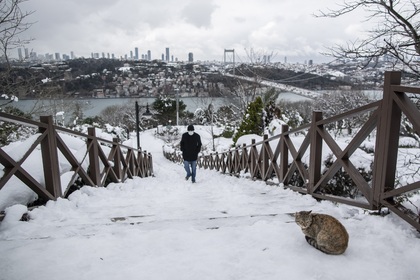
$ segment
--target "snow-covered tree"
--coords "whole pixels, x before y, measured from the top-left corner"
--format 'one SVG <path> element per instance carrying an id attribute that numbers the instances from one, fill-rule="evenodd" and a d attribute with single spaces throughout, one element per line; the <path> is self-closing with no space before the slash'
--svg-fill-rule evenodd
<path id="1" fill-rule="evenodd" d="M 239 138 L 243 135 L 250 134 L 254 134 L 261 135 L 263 132 L 263 121 L 262 117 L 264 106 L 261 97 L 257 97 L 254 101 L 249 104 L 241 123 L 238 129 L 233 138 L 233 142 L 236 143 Z"/>
<path id="2" fill-rule="evenodd" d="M 160 96 L 153 102 L 152 107 L 156 112 L 156 118 L 159 122 L 161 124 L 168 124 L 170 120 L 171 124 L 176 124 L 176 115 L 177 111 L 176 104 L 176 99 L 166 96 Z M 179 117 L 181 118 L 184 114 L 186 107 L 186 106 L 182 100 L 178 100 L 178 109 Z"/>

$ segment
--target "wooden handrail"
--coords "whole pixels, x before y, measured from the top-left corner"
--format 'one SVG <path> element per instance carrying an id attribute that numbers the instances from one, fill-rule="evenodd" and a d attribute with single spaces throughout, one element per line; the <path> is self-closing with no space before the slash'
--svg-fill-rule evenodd
<path id="1" fill-rule="evenodd" d="M 78 179 L 85 185 L 104 187 L 110 182 L 124 182 L 127 178 L 153 176 L 153 163 L 151 154 L 141 150 L 120 144 L 116 138 L 111 141 L 96 137 L 94 128 L 88 128 L 88 135 L 68 129 L 53 125 L 53 120 L 51 116 L 42 117 L 40 122 L 0 112 L 0 120 L 39 128 L 39 136 L 31 146 L 20 159 L 15 160 L 0 147 L 0 163 L 3 167 L 4 172 L 0 180 L 0 190 L 9 183 L 11 178 L 15 176 L 31 189 L 44 201 L 61 197 L 67 197 L 71 187 Z M 41 150 L 41 162 L 44 172 L 43 181 L 35 179 L 30 170 L 26 170 L 22 165 L 38 146 Z M 86 153 L 81 160 L 77 160 L 76 156 L 72 154 L 71 150 L 59 135 L 66 134 L 83 139 L 86 143 Z M 70 166 L 73 173 L 67 185 L 62 188 L 61 183 L 60 164 L 58 155 L 60 151 Z M 110 153 L 105 152 L 103 145 L 110 146 Z"/>
<path id="2" fill-rule="evenodd" d="M 420 190 L 420 182 L 417 181 L 401 187 L 395 186 L 400 122 L 403 113 L 411 123 L 416 134 L 420 136 L 420 112 L 414 103 L 410 100 L 409 95 L 414 94 L 420 94 L 420 87 L 400 86 L 401 72 L 385 72 L 383 99 L 350 111 L 324 119 L 321 112 L 314 112 L 311 123 L 289 130 L 287 126 L 282 126 L 282 133 L 270 138 L 265 137 L 262 141 L 257 142 L 253 140 L 251 144 L 233 148 L 226 152 L 200 156 L 197 163 L 200 168 L 208 168 L 235 176 L 241 172 L 249 174 L 252 179 L 267 180 L 276 178 L 280 184 L 295 191 L 311 195 L 318 199 L 324 199 L 372 210 L 377 210 L 386 207 L 407 222 L 420 231 L 420 213 L 415 213 L 403 205 L 398 198 L 411 192 Z M 344 149 L 340 147 L 324 126 L 350 117 L 370 113 L 365 123 Z M 364 178 L 352 162 L 351 156 L 368 136 L 376 132 L 376 138 L 371 181 Z M 351 179 L 357 189 L 362 195 L 357 199 L 329 194 L 322 189 L 336 174 L 339 170 L 343 170 Z M 329 168 L 324 168 L 321 155 L 323 147 L 328 147 L 336 159 Z M 165 157 L 175 162 L 183 163 L 180 151 L 170 152 L 164 151 Z M 296 147 L 291 138 L 297 133 L 302 133 L 306 135 L 302 143 Z M 302 182 L 298 185 L 291 185 L 292 180 Z M 309 161 L 303 158 L 309 153 Z M 271 150 L 270 143 L 277 148 Z"/>

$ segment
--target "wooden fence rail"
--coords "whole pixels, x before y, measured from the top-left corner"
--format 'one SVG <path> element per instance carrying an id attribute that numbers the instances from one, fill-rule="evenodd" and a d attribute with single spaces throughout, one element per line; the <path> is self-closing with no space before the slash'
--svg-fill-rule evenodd
<path id="1" fill-rule="evenodd" d="M 76 180 L 81 180 L 82 184 L 100 187 L 106 186 L 110 182 L 123 182 L 127 179 L 135 176 L 146 177 L 153 175 L 153 161 L 150 153 L 120 144 L 117 138 L 110 141 L 96 137 L 95 128 L 88 128 L 88 135 L 53 125 L 53 118 L 49 116 L 41 117 L 39 122 L 0 112 L 0 121 L 15 123 L 38 128 L 38 136 L 27 151 L 19 152 L 23 155 L 19 158 L 14 158 L 0 147 L 0 168 L 4 171 L 0 179 L 0 190 L 7 185 L 12 177 L 16 177 L 32 190 L 44 201 L 57 199 L 59 197 L 66 197 Z M 24 163 L 38 148 L 41 152 L 40 164 L 43 169 L 43 178 L 35 178 L 33 171 L 25 169 Z M 86 142 L 86 151 L 82 158 L 76 157 L 63 139 L 62 135 L 67 135 L 81 139 Z M 59 158 L 67 160 L 71 175 L 63 187 L 63 172 L 60 168 Z"/>
<path id="2" fill-rule="evenodd" d="M 414 206 L 406 201 L 410 194 L 420 190 L 419 176 L 413 177 L 415 181 L 402 186 L 397 185 L 396 173 L 399 144 L 399 136 L 402 114 L 409 120 L 416 134 L 420 136 L 420 113 L 415 104 L 410 100 L 409 95 L 420 95 L 420 88 L 400 86 L 401 72 L 386 72 L 384 84 L 383 99 L 359 108 L 323 120 L 322 112 L 313 112 L 312 120 L 310 124 L 291 130 L 285 124 L 282 128 L 282 134 L 269 138 L 265 135 L 263 141 L 235 148 L 223 153 L 218 153 L 202 156 L 198 159 L 198 166 L 227 173 L 233 175 L 237 175 L 242 172 L 247 173 L 253 179 L 269 180 L 275 178 L 285 187 L 317 198 L 343 203 L 372 210 L 376 210 L 386 207 L 407 222 L 420 231 L 420 219 L 419 206 Z M 350 142 L 344 147 L 340 146 L 326 128 L 330 124 L 362 114 L 368 115 L 367 120 Z M 352 156 L 364 141 L 372 134 L 376 134 L 371 177 L 364 176 L 353 161 Z M 340 196 L 326 190 L 325 186 L 339 171 L 346 173 L 359 194 L 354 198 Z M 177 162 L 183 162 L 180 151 L 170 152 L 163 152 L 168 159 Z M 334 159 L 331 165 L 327 167 L 323 164 L 323 152 L 328 148 Z M 293 143 L 294 136 L 299 133 L 305 135 L 301 143 Z"/>

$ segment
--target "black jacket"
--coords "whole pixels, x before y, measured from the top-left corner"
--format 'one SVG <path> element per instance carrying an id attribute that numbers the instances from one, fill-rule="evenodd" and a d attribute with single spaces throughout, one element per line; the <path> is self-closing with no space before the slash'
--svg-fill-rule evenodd
<path id="1" fill-rule="evenodd" d="M 187 133 L 189 132 L 185 132 L 182 136 L 180 144 L 180 147 L 183 155 L 183 159 L 187 161 L 193 161 L 197 160 L 198 156 L 199 151 L 200 152 L 202 144 L 201 142 L 201 138 L 199 134 L 195 133 L 192 136 Z"/>

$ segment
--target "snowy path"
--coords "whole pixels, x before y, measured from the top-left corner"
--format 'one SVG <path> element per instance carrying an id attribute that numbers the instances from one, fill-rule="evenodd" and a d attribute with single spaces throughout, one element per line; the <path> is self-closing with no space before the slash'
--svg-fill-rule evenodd
<path id="1" fill-rule="evenodd" d="M 154 157 L 155 178 L 135 179 L 123 184 L 112 184 L 107 188 L 85 188 L 72 194 L 69 200 L 59 199 L 31 212 L 32 221 L 27 222 L 5 221 L 0 227 L 0 280 L 29 279 L 59 280 L 164 279 L 214 280 L 219 279 L 332 279 L 419 279 L 420 271 L 419 261 L 420 243 L 419 235 L 411 227 L 392 215 L 383 218 L 369 215 L 360 209 L 328 202 L 318 202 L 310 197 L 243 178 L 232 177 L 213 171 L 198 169 L 197 184 L 185 181 L 182 166 L 173 164 L 162 157 L 160 141 L 147 134 L 141 138 Z M 307 244 L 299 228 L 287 213 L 310 209 L 335 216 L 347 227 L 350 235 L 350 245 L 345 254 L 338 256 L 325 255 Z"/>

